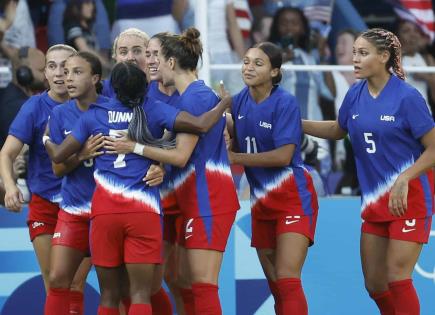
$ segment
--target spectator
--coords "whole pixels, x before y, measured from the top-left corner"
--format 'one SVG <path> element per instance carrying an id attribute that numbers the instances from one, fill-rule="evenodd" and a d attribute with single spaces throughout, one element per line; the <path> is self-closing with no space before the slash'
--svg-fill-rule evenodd
<path id="1" fill-rule="evenodd" d="M 178 28 L 177 23 L 172 14 L 172 8 L 175 2 L 181 0 L 131 0 L 127 1 L 117 1 L 116 8 L 117 18 L 112 27 L 112 41 L 123 31 L 129 28 L 137 28 L 145 32 L 151 36 L 157 33 L 166 31 L 174 33 L 178 33 L 179 29 Z"/>
<path id="2" fill-rule="evenodd" d="M 61 44 L 65 43 L 65 36 L 63 28 L 63 17 L 66 6 L 70 0 L 53 0 L 49 10 L 47 35 L 48 37 L 48 45 L 52 46 L 56 44 Z M 93 24 L 93 32 L 95 33 L 100 50 L 109 52 L 111 48 L 110 31 L 110 26 L 107 12 L 102 0 L 95 0 L 96 12 L 95 20 Z"/>
<path id="3" fill-rule="evenodd" d="M 434 57 L 429 54 L 422 54 L 421 52 L 425 50 L 424 39 L 424 35 L 417 25 L 410 21 L 402 20 L 398 20 L 396 27 L 396 33 L 398 36 L 402 46 L 402 64 L 405 66 L 420 66 L 422 67 L 431 66 L 435 65 Z M 406 79 L 407 82 L 417 89 L 424 98 L 427 104 L 435 102 L 435 74 L 431 73 L 408 73 Z"/>
<path id="4" fill-rule="evenodd" d="M 9 126 L 24 103 L 30 96 L 39 92 L 40 92 L 46 88 L 44 72 L 45 64 L 45 55 L 39 50 L 34 48 L 24 47 L 18 51 L 18 58 L 13 59 L 13 70 L 14 74 L 12 82 L 9 83 L 2 95 L 0 99 L 0 144 L 2 147 L 8 135 Z"/>

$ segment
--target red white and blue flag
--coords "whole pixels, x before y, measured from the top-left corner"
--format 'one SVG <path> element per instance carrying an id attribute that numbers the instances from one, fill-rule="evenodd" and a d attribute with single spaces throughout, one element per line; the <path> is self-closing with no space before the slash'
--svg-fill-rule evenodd
<path id="1" fill-rule="evenodd" d="M 416 24 L 423 32 L 425 34 L 430 37 L 431 41 L 433 41 L 435 37 L 434 11 L 433 10 L 432 0 L 386 0 L 392 4 L 396 13 L 401 18 L 412 22 Z"/>

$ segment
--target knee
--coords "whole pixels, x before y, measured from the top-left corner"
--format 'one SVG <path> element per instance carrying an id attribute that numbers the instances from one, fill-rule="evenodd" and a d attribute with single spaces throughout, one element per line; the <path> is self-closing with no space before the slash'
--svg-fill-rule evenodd
<path id="1" fill-rule="evenodd" d="M 101 305 L 108 307 L 114 308 L 118 307 L 121 299 L 120 289 L 115 289 L 101 288 L 101 298 L 100 296 L 101 301 Z"/>
<path id="2" fill-rule="evenodd" d="M 63 274 L 62 273 L 55 270 L 53 270 L 49 272 L 48 277 L 49 287 L 52 288 L 66 288 L 64 289 L 70 288 L 71 282 L 67 275 Z"/>
<path id="3" fill-rule="evenodd" d="M 373 277 L 366 277 L 365 280 L 365 287 L 368 293 L 370 294 L 382 292 L 388 290 L 388 283 L 385 279 L 381 278 Z"/>
<path id="4" fill-rule="evenodd" d="M 284 264 L 277 262 L 275 268 L 275 275 L 276 279 L 293 278 L 300 278 L 301 276 L 301 272 L 302 266 L 297 264 L 288 263 Z"/>
<path id="5" fill-rule="evenodd" d="M 410 277 L 413 269 L 412 267 L 411 270 L 408 270 L 407 265 L 406 263 L 399 261 L 390 261 L 392 262 L 388 262 L 387 267 L 388 272 L 387 273 L 388 282 L 391 282 L 405 279 Z"/>

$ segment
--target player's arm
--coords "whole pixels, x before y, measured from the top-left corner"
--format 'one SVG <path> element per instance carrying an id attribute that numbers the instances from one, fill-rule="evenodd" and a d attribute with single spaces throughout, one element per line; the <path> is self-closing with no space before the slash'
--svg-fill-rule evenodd
<path id="1" fill-rule="evenodd" d="M 58 163 L 52 162 L 52 166 L 54 174 L 59 177 L 64 176 L 73 170 L 83 162 L 93 158 L 104 153 L 105 152 L 99 151 L 104 145 L 104 138 L 101 133 L 97 135 L 93 136 L 91 135 L 78 153 L 71 155 L 66 161 L 62 163 Z M 58 146 L 54 143 L 50 141 L 46 141 L 45 144 L 48 153 L 49 149 L 52 155 L 56 153 L 53 153 L 57 150 Z M 50 152 L 49 155 L 51 157 Z"/>
<path id="2" fill-rule="evenodd" d="M 8 135 L 4 145 L 0 152 L 0 174 L 2 178 L 4 184 L 5 190 L 5 207 L 13 211 L 20 211 L 23 203 L 24 203 L 24 198 L 19 190 L 16 185 L 16 180 L 13 169 L 13 164 L 23 147 L 24 143 L 20 140 L 14 136 Z"/>
<path id="3" fill-rule="evenodd" d="M 162 163 L 169 164 L 182 168 L 186 165 L 198 141 L 199 137 L 195 135 L 182 133 L 178 133 L 176 136 L 176 147 L 173 149 L 165 149 L 139 144 L 129 139 L 125 136 L 118 138 L 106 137 L 104 146 L 106 153 L 113 154 L 123 154 L 134 153 Z"/>
<path id="4" fill-rule="evenodd" d="M 435 166 L 435 128 L 433 128 L 423 136 L 422 135 L 421 142 L 425 148 L 424 152 L 422 154 L 413 165 L 400 174 L 396 180 L 390 192 L 389 205 L 389 209 L 392 214 L 396 216 L 402 216 L 405 212 L 407 208 L 408 185 L 409 181 L 420 176 Z"/>
<path id="5" fill-rule="evenodd" d="M 236 153 L 232 151 L 228 151 L 228 156 L 231 164 L 239 164 L 244 166 L 253 167 L 283 167 L 289 165 L 294 153 L 295 148 L 295 144 L 287 144 L 273 150 L 259 153 Z"/>
<path id="6" fill-rule="evenodd" d="M 306 120 L 302 120 L 302 128 L 304 133 L 320 138 L 335 140 L 339 140 L 344 138 L 346 136 L 347 132 L 342 129 L 339 124 L 337 120 L 333 121 L 332 120 L 328 121 L 320 121 Z"/>

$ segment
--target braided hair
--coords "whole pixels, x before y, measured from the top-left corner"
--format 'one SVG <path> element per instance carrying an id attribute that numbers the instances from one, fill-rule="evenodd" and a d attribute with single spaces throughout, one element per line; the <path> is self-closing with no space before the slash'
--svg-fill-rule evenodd
<path id="1" fill-rule="evenodd" d="M 168 139 L 164 138 L 156 139 L 151 133 L 148 127 L 147 117 L 142 106 L 144 102 L 146 90 L 148 85 L 145 73 L 135 64 L 127 62 L 121 62 L 116 64 L 112 71 L 111 78 L 111 83 L 116 94 L 117 99 L 125 106 L 133 110 L 133 115 L 128 127 L 128 137 L 134 141 L 139 143 L 162 148 L 171 148 L 175 147 L 175 138 Z"/>
<path id="2" fill-rule="evenodd" d="M 388 71 L 391 67 L 394 72 L 400 79 L 405 80 L 405 75 L 402 66 L 401 59 L 401 44 L 397 36 L 391 32 L 381 28 L 374 28 L 363 32 L 360 36 L 368 41 L 377 48 L 378 52 L 387 51 L 390 53 L 390 57 L 386 65 Z"/>

